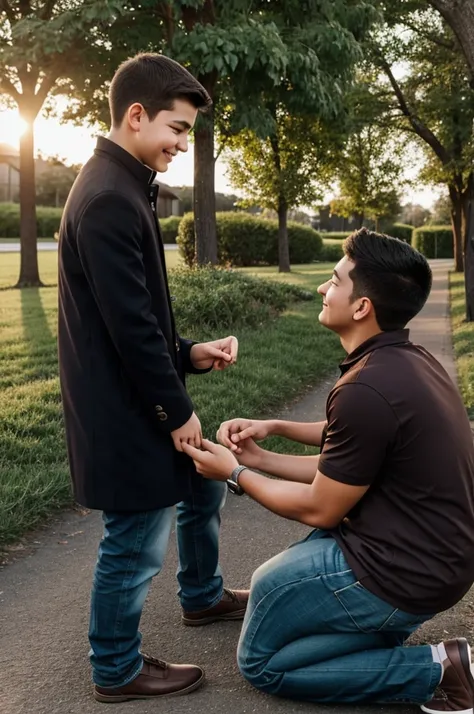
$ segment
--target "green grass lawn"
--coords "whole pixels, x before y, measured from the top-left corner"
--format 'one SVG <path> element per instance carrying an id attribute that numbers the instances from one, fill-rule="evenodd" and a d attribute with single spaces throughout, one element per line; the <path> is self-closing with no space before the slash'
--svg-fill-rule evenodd
<path id="1" fill-rule="evenodd" d="M 0 291 L 0 488 L 0 545 L 13 541 L 43 520 L 55 509 L 71 504 L 71 500 L 60 403 L 56 349 L 57 307 L 57 253 L 39 252 L 41 278 L 49 287 L 37 289 L 4 289 Z M 245 329 L 239 332 L 240 354 L 237 366 L 225 372 L 189 378 L 189 388 L 206 435 L 213 438 L 220 421 L 236 416 L 272 416 L 334 369 L 342 354 L 338 339 L 319 325 L 320 299 L 309 302 L 297 303 L 279 318 L 256 330 Z M 247 270 L 263 277 L 294 282 L 314 291 L 333 269 L 331 264 L 295 266 L 290 275 L 279 275 L 275 269 Z M 19 254 L 0 254 L 0 285 L 13 285 L 18 274 Z M 166 257 L 169 268 L 179 260 L 177 252 L 168 251 Z M 272 440 L 271 448 L 288 450 L 281 440 Z M 304 448 L 295 446 L 295 452 L 305 453 Z M 184 335 L 197 339 L 200 335 Z M 219 333 L 228 334 L 224 327 Z"/>
<path id="2" fill-rule="evenodd" d="M 451 273 L 450 278 L 451 312 L 451 318 L 453 334 L 453 343 L 456 361 L 459 388 L 471 420 L 474 421 L 474 323 L 465 323 L 465 303 L 464 276 L 459 273 Z"/>

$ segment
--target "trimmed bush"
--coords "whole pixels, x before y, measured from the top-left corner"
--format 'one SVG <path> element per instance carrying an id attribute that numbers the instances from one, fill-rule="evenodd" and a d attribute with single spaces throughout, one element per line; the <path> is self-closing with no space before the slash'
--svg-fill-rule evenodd
<path id="1" fill-rule="evenodd" d="M 342 241 L 350 235 L 353 231 L 346 231 L 344 232 L 325 232 L 321 233 L 322 238 L 325 239 L 341 240 Z"/>
<path id="2" fill-rule="evenodd" d="M 406 224 L 397 223 L 388 227 L 384 232 L 387 235 L 397 238 L 406 242 L 410 244 L 412 243 L 412 236 L 414 228 L 413 226 Z"/>
<path id="3" fill-rule="evenodd" d="M 437 258 L 453 258 L 454 254 L 453 238 L 453 234 L 451 226 L 431 226 L 427 227 L 421 227 L 413 231 L 413 246 L 426 257 L 430 259 Z"/>
<path id="4" fill-rule="evenodd" d="M 243 213 L 231 212 L 216 213 L 217 224 L 218 260 L 220 265 L 248 266 L 261 265 L 278 265 L 278 225 L 276 221 L 269 220 Z M 295 222 L 288 222 L 288 229 L 290 260 L 292 264 L 307 263 L 318 259 L 322 246 L 321 236 L 311 228 Z M 185 214 L 180 224 L 177 242 L 182 256 L 189 267 L 194 264 L 194 223 L 193 214 Z"/>
<path id="5" fill-rule="evenodd" d="M 192 334 L 197 331 L 205 333 L 209 330 L 218 329 L 224 324 L 228 330 L 244 327 L 256 327 L 265 323 L 274 318 L 290 304 L 298 301 L 315 299 L 313 293 L 295 285 L 257 278 L 240 272 L 220 268 L 194 267 L 173 269 L 169 274 L 170 288 L 176 299 L 172 305 L 179 331 Z"/>
<path id="6" fill-rule="evenodd" d="M 166 218 L 160 218 L 159 221 L 163 242 L 165 244 L 172 244 L 176 243 L 176 239 L 178 234 L 178 231 L 181 220 L 181 216 L 170 216 Z"/>
<path id="7" fill-rule="evenodd" d="M 37 237 L 52 237 L 59 229 L 63 208 L 58 208 L 41 206 L 37 206 L 36 210 L 37 218 Z M 11 203 L 0 203 L 0 237 L 11 238 L 20 236 L 20 208 L 19 204 Z"/>
<path id="8" fill-rule="evenodd" d="M 336 263 L 343 257 L 342 242 L 339 244 L 334 244 L 326 243 L 323 239 L 323 244 L 321 252 L 319 256 L 318 260 L 322 262 L 329 262 Z"/>

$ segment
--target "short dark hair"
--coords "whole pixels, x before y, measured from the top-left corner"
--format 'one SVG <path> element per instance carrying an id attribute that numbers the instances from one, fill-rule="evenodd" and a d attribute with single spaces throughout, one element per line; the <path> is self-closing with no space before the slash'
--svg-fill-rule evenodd
<path id="1" fill-rule="evenodd" d="M 370 299 L 374 307 L 377 322 L 382 331 L 402 329 L 421 310 L 427 299 L 431 289 L 432 281 L 431 269 L 425 257 L 406 242 L 362 228 L 349 236 L 343 244 L 344 254 L 356 264 L 349 274 L 354 284 L 352 299 L 366 297 Z"/>
<path id="2" fill-rule="evenodd" d="M 210 106 L 212 101 L 207 91 L 190 72 L 177 62 L 163 55 L 152 53 L 141 53 L 121 63 L 111 82 L 109 93 L 109 104 L 112 122 L 112 126 L 119 126 L 122 122 L 128 107 L 137 102 L 143 106 L 151 122 L 161 110 L 171 110 L 176 99 L 188 100 L 195 108 L 202 110 Z"/>

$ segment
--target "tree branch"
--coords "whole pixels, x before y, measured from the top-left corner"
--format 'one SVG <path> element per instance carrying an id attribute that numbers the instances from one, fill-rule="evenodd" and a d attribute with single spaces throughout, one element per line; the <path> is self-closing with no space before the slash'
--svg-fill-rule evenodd
<path id="1" fill-rule="evenodd" d="M 59 73 L 54 65 L 53 65 L 49 73 L 44 76 L 38 89 L 35 94 L 35 103 L 38 108 L 37 112 L 39 112 L 45 101 L 49 93 L 57 80 Z"/>
<path id="2" fill-rule="evenodd" d="M 11 26 L 12 26 L 17 22 L 13 9 L 9 3 L 8 0 L 0 0 L 0 10 L 4 12 L 5 12 L 6 15 L 9 21 Z"/>
<path id="3" fill-rule="evenodd" d="M 46 0 L 44 6 L 39 14 L 40 18 L 43 20 L 49 20 L 51 19 L 55 4 L 56 4 L 57 0 Z"/>
<path id="4" fill-rule="evenodd" d="M 420 119 L 409 107 L 401 88 L 394 76 L 390 66 L 383 57 L 378 57 L 379 61 L 383 70 L 386 73 L 397 99 L 401 111 L 408 120 L 416 133 L 421 138 L 431 147 L 443 165 L 447 165 L 451 158 L 448 152 L 435 135 Z"/>
<path id="5" fill-rule="evenodd" d="M 440 47 L 452 51 L 456 48 L 454 42 L 444 41 L 442 40 L 433 33 L 428 32 L 422 30 L 413 23 L 406 19 L 404 19 L 403 24 L 410 29 L 425 39 L 426 39 Z"/>

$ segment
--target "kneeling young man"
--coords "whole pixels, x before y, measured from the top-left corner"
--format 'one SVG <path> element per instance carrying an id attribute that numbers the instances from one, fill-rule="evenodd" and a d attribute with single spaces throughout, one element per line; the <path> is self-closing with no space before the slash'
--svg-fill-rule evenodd
<path id="1" fill-rule="evenodd" d="M 203 475 L 217 480 L 233 479 L 233 490 L 242 491 L 273 512 L 316 528 L 305 539 L 261 566 L 253 576 L 249 604 L 238 648 L 238 663 L 243 676 L 258 689 L 277 695 L 319 702 L 419 702 L 424 712 L 473 712 L 474 684 L 470 669 L 470 649 L 464 638 L 433 645 L 406 647 L 404 642 L 422 623 L 459 602 L 474 581 L 474 450 L 470 426 L 459 393 L 443 368 L 426 350 L 410 342 L 406 324 L 421 310 L 431 290 L 432 272 L 424 257 L 404 242 L 361 229 L 346 240 L 343 258 L 337 265 L 330 280 L 318 288 L 324 302 L 319 322 L 338 333 L 347 356 L 341 365 L 341 377 L 327 397 L 327 422 L 314 424 L 236 419 L 222 424 L 218 436 L 224 447 L 203 440 L 203 451 L 184 445 Z M 269 453 L 254 443 L 271 433 L 322 447 L 319 456 L 288 456 Z M 250 469 L 257 469 L 281 478 L 273 480 Z M 434 694 L 439 686 L 445 694 Z"/>

